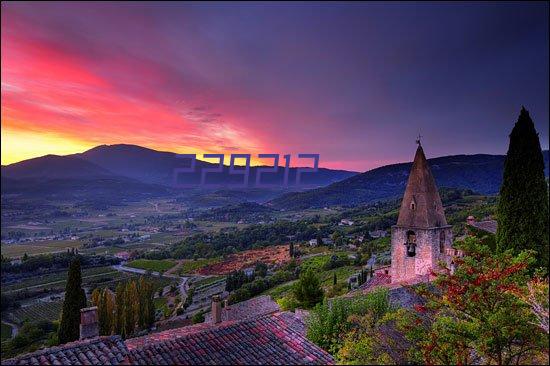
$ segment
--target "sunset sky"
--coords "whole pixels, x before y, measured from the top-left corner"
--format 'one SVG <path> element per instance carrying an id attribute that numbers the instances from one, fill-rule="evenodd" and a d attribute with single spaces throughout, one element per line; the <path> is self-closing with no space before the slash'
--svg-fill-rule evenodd
<path id="1" fill-rule="evenodd" d="M 385 164 L 412 160 L 416 137 L 420 132 L 428 157 L 453 154 L 506 153 L 509 133 L 523 104 L 529 110 L 540 135 L 543 148 L 548 149 L 549 8 L 547 3 L 456 3 L 280 4 L 74 3 L 2 3 L 1 162 L 6 164 L 41 155 L 78 153 L 100 144 L 126 143 L 182 153 L 321 153 L 320 166 L 361 171 Z"/>

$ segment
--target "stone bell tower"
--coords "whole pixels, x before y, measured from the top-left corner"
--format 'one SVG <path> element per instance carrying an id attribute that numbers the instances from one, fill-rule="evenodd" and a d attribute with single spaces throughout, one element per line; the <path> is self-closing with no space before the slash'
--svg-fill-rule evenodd
<path id="1" fill-rule="evenodd" d="M 391 283 L 414 280 L 430 274 L 432 270 L 437 271 L 439 261 L 447 261 L 447 253 L 453 243 L 451 226 L 447 224 L 443 207 L 436 185 L 419 139 L 417 142 L 418 146 L 410 173 L 400 209 L 397 225 L 392 227 L 391 242 Z"/>

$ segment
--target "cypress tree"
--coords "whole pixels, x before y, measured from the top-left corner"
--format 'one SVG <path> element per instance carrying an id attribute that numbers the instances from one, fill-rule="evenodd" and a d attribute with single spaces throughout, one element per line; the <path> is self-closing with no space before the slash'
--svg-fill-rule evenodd
<path id="1" fill-rule="evenodd" d="M 65 292 L 65 297 L 62 310 L 61 319 L 58 332 L 58 339 L 61 344 L 77 340 L 79 339 L 80 332 L 79 328 L 80 320 L 80 309 L 86 307 L 86 298 L 85 293 L 81 286 L 82 282 L 80 262 L 78 258 L 71 262 L 68 272 L 68 277 Z"/>
<path id="2" fill-rule="evenodd" d="M 333 285 L 336 285 L 337 283 L 337 276 L 335 272 L 333 275 Z"/>
<path id="3" fill-rule="evenodd" d="M 497 232 L 497 250 L 501 251 L 512 248 L 516 251 L 531 249 L 538 251 L 537 266 L 548 267 L 549 228 L 548 189 L 544 174 L 544 161 L 537 132 L 527 110 L 523 106 L 519 117 L 510 135 L 510 142 L 504 166 L 503 181 L 500 191 L 500 197 L 497 212 L 498 227 Z"/>

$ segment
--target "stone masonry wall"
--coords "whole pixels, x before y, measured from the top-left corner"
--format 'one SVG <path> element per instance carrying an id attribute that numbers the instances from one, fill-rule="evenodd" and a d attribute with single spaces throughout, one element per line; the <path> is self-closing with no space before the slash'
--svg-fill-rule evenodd
<path id="1" fill-rule="evenodd" d="M 439 260 L 446 261 L 445 248 L 450 248 L 452 244 L 452 234 L 451 227 L 447 226 L 439 228 L 421 229 L 413 229 L 394 226 L 392 229 L 391 248 L 392 252 L 391 271 L 392 282 L 399 282 L 412 279 L 418 276 L 429 274 L 433 270 L 437 271 Z M 413 257 L 408 257 L 406 251 L 406 233 L 410 230 L 414 231 L 416 235 L 416 255 Z M 441 232 L 444 232 L 444 250 L 440 254 L 440 246 Z"/>

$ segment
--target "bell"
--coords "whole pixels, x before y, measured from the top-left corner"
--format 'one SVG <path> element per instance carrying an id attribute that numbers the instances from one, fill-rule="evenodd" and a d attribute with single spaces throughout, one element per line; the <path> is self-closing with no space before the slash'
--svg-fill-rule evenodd
<path id="1" fill-rule="evenodd" d="M 415 243 L 406 243 L 407 249 L 407 255 L 410 257 L 414 257 L 415 255 Z"/>

